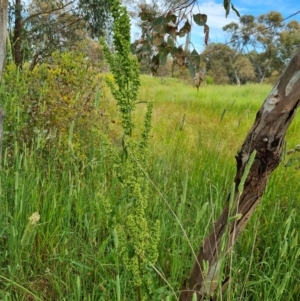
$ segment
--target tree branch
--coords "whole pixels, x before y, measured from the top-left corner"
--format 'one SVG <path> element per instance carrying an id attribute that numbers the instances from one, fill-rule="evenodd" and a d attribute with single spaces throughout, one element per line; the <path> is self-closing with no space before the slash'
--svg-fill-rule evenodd
<path id="1" fill-rule="evenodd" d="M 257 113 L 255 121 L 243 144 L 241 149 L 236 156 L 237 168 L 235 179 L 235 189 L 233 195 L 229 195 L 225 203 L 224 209 L 221 215 L 213 227 L 211 234 L 201 244 L 198 255 L 185 286 L 181 293 L 180 301 L 191 301 L 195 291 L 197 295 L 197 300 L 202 300 L 204 296 L 214 300 L 216 291 L 218 284 L 222 282 L 219 278 L 221 266 L 226 255 L 233 247 L 236 240 L 245 227 L 252 215 L 262 196 L 271 173 L 276 169 L 281 160 L 285 134 L 293 119 L 300 102 L 300 47 L 275 86 L 270 93 Z M 248 161 L 253 150 L 256 152 L 253 164 L 245 181 L 242 193 L 238 188 L 241 182 Z M 208 270 L 204 274 L 203 262 L 208 263 Z M 221 241 L 227 241 L 224 251 L 221 247 Z M 234 201 L 230 205 L 230 200 Z"/>
<path id="2" fill-rule="evenodd" d="M 38 12 L 31 15 L 24 19 L 22 22 L 23 25 L 27 22 L 33 18 L 37 17 L 35 16 L 50 14 L 56 11 L 57 11 L 61 10 L 70 5 L 74 3 L 77 0 L 73 0 L 61 6 L 48 11 L 43 12 L 43 11 Z"/>

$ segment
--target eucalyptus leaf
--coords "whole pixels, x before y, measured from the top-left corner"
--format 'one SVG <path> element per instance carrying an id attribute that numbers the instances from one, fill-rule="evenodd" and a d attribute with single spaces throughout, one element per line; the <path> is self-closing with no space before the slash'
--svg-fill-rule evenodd
<path id="1" fill-rule="evenodd" d="M 169 23 L 169 22 L 176 23 L 177 19 L 177 16 L 174 14 L 168 14 L 166 17 L 166 22 Z"/>
<path id="2" fill-rule="evenodd" d="M 231 4 L 231 8 L 234 10 L 238 17 L 241 17 L 238 11 L 234 6 L 235 5 Z"/>
<path id="3" fill-rule="evenodd" d="M 226 11 L 226 18 L 228 16 L 230 12 L 230 8 L 231 2 L 230 0 L 224 0 L 223 4 L 224 2 L 225 13 Z"/>
<path id="4" fill-rule="evenodd" d="M 192 63 L 193 63 L 196 68 L 198 68 L 200 65 L 200 56 L 196 50 L 194 49 L 191 53 L 190 55 Z"/>
<path id="5" fill-rule="evenodd" d="M 193 19 L 196 24 L 200 26 L 204 26 L 206 24 L 207 20 L 207 16 L 206 14 L 202 14 L 198 13 L 200 14 L 195 14 L 193 15 Z"/>
<path id="6" fill-rule="evenodd" d="M 191 77 L 194 78 L 195 76 L 196 71 L 195 70 L 194 66 L 191 64 L 189 64 L 188 67 Z"/>
<path id="7" fill-rule="evenodd" d="M 209 26 L 205 24 L 204 27 L 205 41 L 206 46 L 208 44 L 209 34 Z"/>
<path id="8" fill-rule="evenodd" d="M 164 25 L 166 22 L 166 18 L 163 16 L 161 16 L 157 18 L 152 22 L 152 26 L 155 27 L 160 25 Z"/>
<path id="9" fill-rule="evenodd" d="M 186 35 L 185 34 L 189 33 L 191 29 L 191 26 L 189 22 L 187 20 L 184 25 L 180 30 L 178 34 L 181 38 L 182 37 Z"/>
<path id="10" fill-rule="evenodd" d="M 200 63 L 200 56 L 196 50 L 194 49 L 188 57 L 188 67 L 191 75 L 194 79 L 195 73 L 199 71 Z"/>
<path id="11" fill-rule="evenodd" d="M 175 45 L 175 41 L 174 38 L 170 35 L 167 40 L 167 44 L 172 47 L 176 46 Z"/>
<path id="12" fill-rule="evenodd" d="M 159 62 L 161 65 L 165 65 L 167 60 L 167 57 L 169 53 L 168 49 L 165 48 L 163 49 L 159 52 Z"/>

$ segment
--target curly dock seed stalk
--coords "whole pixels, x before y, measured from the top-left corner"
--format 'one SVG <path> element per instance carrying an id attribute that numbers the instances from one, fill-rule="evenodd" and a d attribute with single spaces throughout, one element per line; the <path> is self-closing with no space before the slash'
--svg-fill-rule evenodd
<path id="1" fill-rule="evenodd" d="M 114 34 L 113 40 L 115 53 L 113 55 L 102 39 L 102 42 L 104 55 L 110 66 L 110 69 L 114 77 L 113 79 L 109 78 L 105 79 L 110 88 L 113 95 L 117 102 L 121 115 L 123 129 L 125 135 L 131 136 L 134 125 L 132 119 L 132 112 L 135 108 L 138 90 L 140 85 L 139 70 L 139 65 L 135 57 L 131 56 L 130 45 L 130 20 L 125 7 L 122 7 L 118 0 L 111 0 L 111 10 L 114 21 L 114 26 L 113 30 Z"/>
<path id="2" fill-rule="evenodd" d="M 110 70 L 113 75 L 113 79 L 107 77 L 107 82 L 116 101 L 121 116 L 123 132 L 123 149 L 120 158 L 120 162 L 117 166 L 117 174 L 122 185 L 123 199 L 126 203 L 119 204 L 127 207 L 122 216 L 115 225 L 114 234 L 118 256 L 124 265 L 127 273 L 129 273 L 136 292 L 138 301 L 149 300 L 149 296 L 151 296 L 152 266 L 156 263 L 158 256 L 157 248 L 159 240 L 160 227 L 158 221 L 151 222 L 146 213 L 149 199 L 149 191 L 148 184 L 141 166 L 146 170 L 148 165 L 148 139 L 151 128 L 152 108 L 152 103 L 148 103 L 143 127 L 140 138 L 134 137 L 133 132 L 135 125 L 132 118 L 132 113 L 136 109 L 137 99 L 137 95 L 140 84 L 139 71 L 139 66 L 136 58 L 131 55 L 130 48 L 130 22 L 129 17 L 125 8 L 121 6 L 118 0 L 110 0 L 112 15 L 114 19 L 114 35 L 113 39 L 114 45 L 114 53 L 112 53 L 102 39 L 104 54 L 110 66 Z"/>
<path id="3" fill-rule="evenodd" d="M 30 243 L 36 232 L 36 230 L 38 223 L 40 219 L 40 216 L 38 212 L 34 212 L 29 218 L 29 222 L 26 227 L 23 235 L 21 241 L 21 246 L 22 248 L 26 248 Z"/>

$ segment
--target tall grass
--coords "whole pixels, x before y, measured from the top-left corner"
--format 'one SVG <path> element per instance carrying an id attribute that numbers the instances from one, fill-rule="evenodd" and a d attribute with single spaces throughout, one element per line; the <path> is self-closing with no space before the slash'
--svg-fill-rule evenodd
<path id="1" fill-rule="evenodd" d="M 45 157 L 38 147 L 38 136 L 30 148 L 15 142 L 13 151 L 4 150 L 0 174 L 0 299 L 8 301 L 43 300 L 136 300 L 136 294 L 132 290 L 132 280 L 121 265 L 115 247 L 117 238 L 111 230 L 116 215 L 120 219 L 128 207 L 121 202 L 121 185 L 114 170 L 109 148 L 103 139 L 90 127 L 86 131 L 90 136 L 89 154 L 81 157 L 72 151 L 73 140 L 70 135 L 69 151 L 62 153 L 57 149 L 51 149 Z M 149 283 L 149 289 L 156 300 L 176 300 L 183 280 L 188 274 L 194 259 L 191 245 L 196 253 L 200 244 L 210 230 L 222 209 L 233 180 L 235 169 L 235 156 L 254 120 L 256 112 L 272 87 L 263 85 L 231 86 L 203 86 L 199 91 L 173 79 L 162 80 L 143 76 L 139 97 L 140 104 L 134 117 L 137 123 L 142 122 L 146 108 L 142 101 L 153 100 L 153 127 L 150 140 L 150 171 L 147 176 L 151 189 L 147 215 L 154 221 L 159 219 L 161 226 L 158 263 L 154 268 L 157 274 Z M 260 205 L 232 252 L 231 277 L 231 289 L 220 300 L 300 300 L 299 243 L 298 234 L 300 226 L 297 210 L 300 200 L 299 171 L 295 153 L 295 160 L 286 165 L 291 156 L 286 156 L 284 161 L 272 175 Z M 121 144 L 118 114 L 108 92 L 103 100 L 109 114 L 108 132 L 116 145 Z M 39 212 L 41 218 L 36 228 L 36 233 L 26 248 L 21 248 L 21 241 L 30 217 L 35 212 Z M 299 116 L 297 115 L 287 135 L 287 149 L 294 148 L 299 142 Z M 17 112 L 17 102 L 13 111 L 10 107 L 14 101 L 7 94 L 5 102 L 1 103 L 8 112 Z M 137 127 L 133 135 L 141 135 Z M 181 126 L 184 115 L 185 125 Z"/>

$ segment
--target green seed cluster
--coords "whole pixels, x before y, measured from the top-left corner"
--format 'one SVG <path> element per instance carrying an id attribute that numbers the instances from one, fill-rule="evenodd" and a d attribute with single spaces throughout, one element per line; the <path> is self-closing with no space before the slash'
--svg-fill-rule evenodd
<path id="1" fill-rule="evenodd" d="M 110 70 L 113 76 L 107 78 L 107 83 L 111 90 L 112 94 L 116 100 L 121 117 L 123 131 L 122 148 L 119 162 L 115 166 L 118 177 L 121 183 L 126 210 L 122 214 L 122 218 L 117 219 L 115 226 L 114 236 L 118 238 L 116 246 L 118 255 L 123 263 L 127 272 L 131 273 L 132 283 L 138 290 L 138 300 L 148 300 L 151 283 L 150 266 L 156 263 L 158 256 L 157 248 L 160 235 L 160 226 L 158 221 L 152 223 L 146 215 L 149 197 L 149 190 L 146 175 L 148 164 L 148 141 L 151 128 L 152 112 L 152 103 L 148 103 L 144 121 L 144 125 L 140 137 L 133 135 L 134 125 L 132 117 L 132 113 L 136 109 L 137 99 L 137 95 L 140 84 L 139 71 L 139 66 L 136 58 L 131 55 L 130 48 L 130 21 L 125 8 L 121 6 L 118 0 L 111 0 L 111 9 L 114 20 L 114 48 L 112 52 L 102 40 L 104 54 L 110 66 Z"/>

